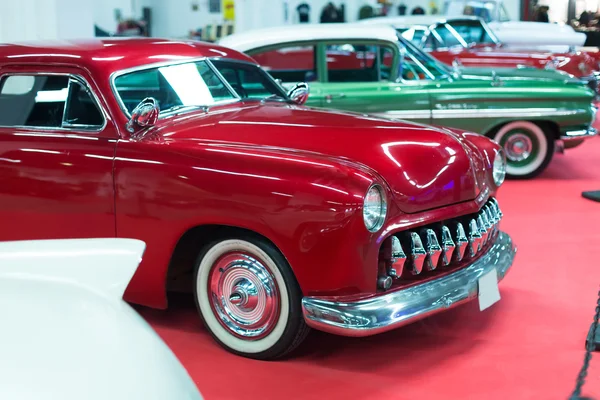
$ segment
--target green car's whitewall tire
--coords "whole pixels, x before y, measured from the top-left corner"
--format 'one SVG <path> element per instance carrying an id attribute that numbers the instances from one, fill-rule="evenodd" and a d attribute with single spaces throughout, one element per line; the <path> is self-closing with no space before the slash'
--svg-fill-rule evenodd
<path id="1" fill-rule="evenodd" d="M 511 178 L 516 178 L 525 179 L 535 177 L 546 168 L 553 156 L 554 152 L 554 140 L 549 132 L 545 132 L 540 126 L 532 122 L 526 121 L 514 121 L 503 126 L 493 135 L 493 139 L 503 148 L 507 159 L 507 176 Z"/>

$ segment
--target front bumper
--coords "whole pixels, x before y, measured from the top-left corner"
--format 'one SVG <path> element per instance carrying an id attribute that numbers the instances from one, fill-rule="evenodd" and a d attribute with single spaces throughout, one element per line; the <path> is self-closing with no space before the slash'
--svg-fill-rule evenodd
<path id="1" fill-rule="evenodd" d="M 322 300 L 317 297 L 306 297 L 301 300 L 305 322 L 313 328 L 338 335 L 359 337 L 372 335 L 391 330 L 444 310 L 449 309 L 478 297 L 478 279 L 495 268 L 498 276 L 498 281 L 503 279 L 513 262 L 516 250 L 509 235 L 500 231 L 495 241 L 488 251 L 470 265 L 457 271 L 436 279 L 404 289 L 379 295 L 375 297 L 354 302 L 338 302 Z"/>

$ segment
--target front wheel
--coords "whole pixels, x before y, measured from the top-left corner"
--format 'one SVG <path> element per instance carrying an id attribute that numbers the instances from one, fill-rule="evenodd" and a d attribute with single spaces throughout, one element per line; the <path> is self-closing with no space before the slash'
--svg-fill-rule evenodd
<path id="1" fill-rule="evenodd" d="M 215 340 L 228 350 L 239 355 L 257 359 L 274 359 L 283 356 L 295 348 L 304 338 L 309 330 L 303 319 L 301 309 L 301 293 L 295 277 L 285 259 L 273 245 L 257 238 L 244 237 L 219 240 L 207 245 L 202 251 L 196 268 L 195 293 L 197 307 L 206 326 Z"/>
<path id="2" fill-rule="evenodd" d="M 511 178 L 526 179 L 535 177 L 546 168 L 553 156 L 554 152 L 554 140 L 550 133 L 543 131 L 541 127 L 534 123 L 527 121 L 514 121 L 503 126 L 493 135 L 493 139 L 502 147 L 505 152 L 507 160 L 507 176 Z"/>

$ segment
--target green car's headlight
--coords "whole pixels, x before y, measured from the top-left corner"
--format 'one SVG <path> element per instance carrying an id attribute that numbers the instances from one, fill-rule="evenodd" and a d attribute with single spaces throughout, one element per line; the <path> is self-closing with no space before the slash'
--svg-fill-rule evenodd
<path id="1" fill-rule="evenodd" d="M 497 187 L 501 186 L 505 179 L 506 173 L 506 159 L 503 152 L 500 150 L 496 152 L 493 164 L 493 178 L 495 183 Z"/>
<path id="2" fill-rule="evenodd" d="M 371 232 L 377 232 L 383 225 L 387 211 L 387 203 L 385 198 L 385 194 L 382 187 L 376 184 L 370 187 L 365 197 L 363 207 L 363 217 L 366 228 Z"/>

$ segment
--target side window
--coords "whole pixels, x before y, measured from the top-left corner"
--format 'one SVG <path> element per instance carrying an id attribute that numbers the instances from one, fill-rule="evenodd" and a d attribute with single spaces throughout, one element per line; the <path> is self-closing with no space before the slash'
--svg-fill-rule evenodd
<path id="1" fill-rule="evenodd" d="M 311 82 L 317 80 L 315 46 L 309 46 L 289 45 L 289 46 L 267 51 L 252 53 L 251 55 L 263 69 L 269 72 L 273 78 L 280 79 L 284 82 Z"/>
<path id="2" fill-rule="evenodd" d="M 383 78 L 389 77 L 389 72 L 393 59 L 393 53 L 389 50 L 386 52 L 380 52 L 379 46 L 375 45 L 355 44 L 331 44 L 326 46 L 327 70 L 329 82 L 376 82 Z M 387 72 L 385 69 L 387 62 Z"/>
<path id="3" fill-rule="evenodd" d="M 0 126 L 21 126 L 55 128 L 71 127 L 98 128 L 102 126 L 104 119 L 97 105 L 87 90 L 80 82 L 65 75 L 12 75 L 4 78 L 0 84 Z"/>
<path id="4" fill-rule="evenodd" d="M 504 6 L 504 4 L 501 4 L 499 8 L 499 21 L 501 22 L 505 22 L 510 21 L 510 18 Z M 490 20 L 491 19 L 487 19 L 486 22 L 489 22 Z"/>
<path id="5" fill-rule="evenodd" d="M 69 88 L 69 93 L 67 102 L 66 113 L 64 120 L 63 127 L 88 127 L 99 128 L 103 125 L 104 119 L 96 103 L 86 87 L 81 83 L 72 79 Z"/>

